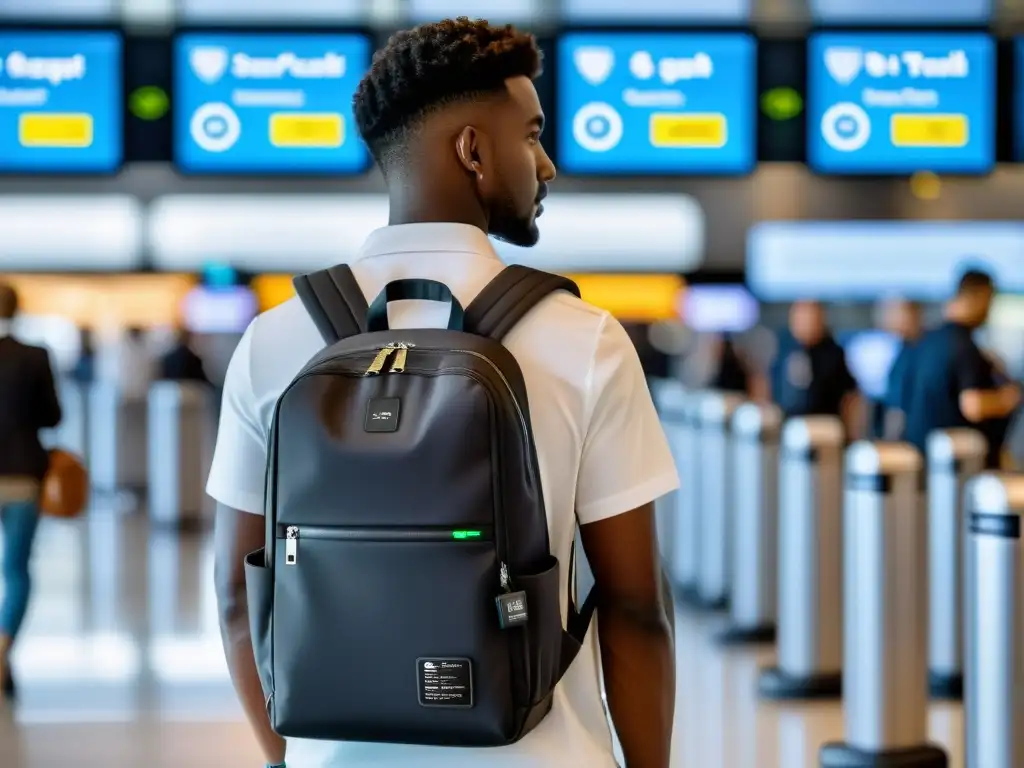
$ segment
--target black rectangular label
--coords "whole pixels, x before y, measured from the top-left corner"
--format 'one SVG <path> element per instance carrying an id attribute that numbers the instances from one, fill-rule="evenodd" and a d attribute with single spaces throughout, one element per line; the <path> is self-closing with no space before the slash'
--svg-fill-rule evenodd
<path id="1" fill-rule="evenodd" d="M 365 417 L 364 430 L 371 433 L 390 432 L 396 432 L 399 424 L 400 398 L 374 398 L 369 401 Z"/>
<path id="2" fill-rule="evenodd" d="M 470 660 L 465 658 L 420 658 L 416 660 L 417 670 L 419 701 L 420 705 L 426 707 L 451 707 L 468 708 L 473 706 L 472 664 Z"/>
<path id="3" fill-rule="evenodd" d="M 1020 517 L 1016 515 L 1007 515 L 972 513 L 969 519 L 970 531 L 975 534 L 986 535 L 1004 538 L 1019 539 L 1021 535 Z"/>

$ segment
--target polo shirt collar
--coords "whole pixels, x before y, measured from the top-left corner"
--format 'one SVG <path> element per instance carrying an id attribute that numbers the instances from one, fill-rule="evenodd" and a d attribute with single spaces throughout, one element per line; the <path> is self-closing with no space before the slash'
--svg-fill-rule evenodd
<path id="1" fill-rule="evenodd" d="M 478 228 L 470 225 L 455 223 L 431 222 L 387 226 L 376 230 L 371 233 L 353 261 L 380 256 L 404 253 L 426 253 L 435 252 L 472 254 L 494 259 L 500 259 L 486 234 Z"/>

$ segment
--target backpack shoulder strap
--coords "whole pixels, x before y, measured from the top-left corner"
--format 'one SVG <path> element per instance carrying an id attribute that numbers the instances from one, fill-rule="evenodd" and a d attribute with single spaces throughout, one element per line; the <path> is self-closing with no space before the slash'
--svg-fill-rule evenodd
<path id="1" fill-rule="evenodd" d="M 366 332 L 368 304 L 350 268 L 345 264 L 298 276 L 292 279 L 296 292 L 327 345 L 345 338 Z"/>
<path id="2" fill-rule="evenodd" d="M 506 268 L 493 279 L 470 304 L 465 311 L 465 327 L 473 333 L 499 341 L 537 304 L 548 295 L 558 290 L 563 290 L 579 297 L 581 292 L 574 282 L 565 277 L 518 265 L 513 265 Z"/>

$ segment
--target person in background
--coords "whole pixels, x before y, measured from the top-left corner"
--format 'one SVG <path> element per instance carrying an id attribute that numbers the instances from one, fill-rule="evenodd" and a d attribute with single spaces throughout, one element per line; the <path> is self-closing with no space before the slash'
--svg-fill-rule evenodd
<path id="1" fill-rule="evenodd" d="M 773 401 L 779 406 L 786 418 L 816 415 L 832 415 L 842 418 L 849 439 L 857 439 L 863 430 L 861 401 L 856 382 L 848 367 L 844 350 L 835 340 L 826 323 L 824 310 L 818 301 L 805 300 L 794 303 L 789 312 L 789 337 L 782 340 L 771 372 L 771 392 Z"/>
<path id="2" fill-rule="evenodd" d="M 998 425 L 1008 420 L 1019 404 L 1021 394 L 1018 386 L 1000 377 L 990 358 L 986 357 L 973 338 L 974 332 L 986 323 L 995 293 L 995 284 L 990 274 L 971 269 L 961 276 L 955 295 L 946 305 L 943 324 L 925 334 L 918 344 L 912 369 L 904 438 L 924 453 L 928 437 L 935 430 L 971 426 L 983 433 L 990 444 L 986 464 L 988 468 L 999 468 L 1002 445 Z"/>
<path id="3" fill-rule="evenodd" d="M 186 381 L 200 383 L 209 384 L 209 380 L 205 372 L 202 359 L 194 350 L 192 346 L 193 340 L 192 334 L 184 329 L 178 329 L 173 346 L 161 359 L 159 373 L 161 380 L 177 381 L 182 382 Z"/>
<path id="4" fill-rule="evenodd" d="M 917 345 L 923 333 L 922 316 L 922 306 L 917 302 L 901 300 L 892 303 L 886 307 L 884 321 L 887 330 L 896 335 L 900 340 L 900 347 L 889 372 L 883 405 L 884 409 L 884 422 L 882 432 L 884 439 L 899 440 L 903 434 L 911 393 L 911 377 Z"/>
<path id="5" fill-rule="evenodd" d="M 74 366 L 69 373 L 69 379 L 80 385 L 91 385 L 96 379 L 96 351 L 92 331 L 83 327 L 80 331 L 80 347 L 78 356 Z"/>
<path id="6" fill-rule="evenodd" d="M 749 395 L 751 380 L 747 365 L 736 348 L 734 341 L 729 336 L 723 336 L 715 339 L 715 355 L 717 359 L 717 369 L 711 380 L 711 387 L 719 391 L 735 393 L 745 396 Z"/>
<path id="7" fill-rule="evenodd" d="M 16 690 L 11 665 L 11 652 L 27 612 L 31 587 L 29 565 L 31 552 L 39 517 L 38 501 L 42 482 L 47 471 L 49 458 L 39 439 L 40 430 L 57 426 L 62 415 L 48 353 L 45 349 L 22 344 L 11 336 L 11 327 L 18 308 L 18 295 L 11 286 L 0 283 L 0 524 L 3 530 L 3 599 L 0 605 L 0 693 L 11 698 Z"/>

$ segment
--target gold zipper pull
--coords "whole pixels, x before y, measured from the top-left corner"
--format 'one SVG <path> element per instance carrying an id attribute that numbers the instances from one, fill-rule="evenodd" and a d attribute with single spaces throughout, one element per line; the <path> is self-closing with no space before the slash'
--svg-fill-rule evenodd
<path id="1" fill-rule="evenodd" d="M 375 358 L 365 372 L 364 376 L 371 376 L 380 374 L 391 353 L 396 349 L 395 344 L 390 343 L 379 350 Z"/>
<path id="2" fill-rule="evenodd" d="M 389 370 L 390 373 L 400 373 L 404 372 L 408 353 L 409 346 L 403 343 L 399 343 L 397 346 L 397 352 Z"/>

